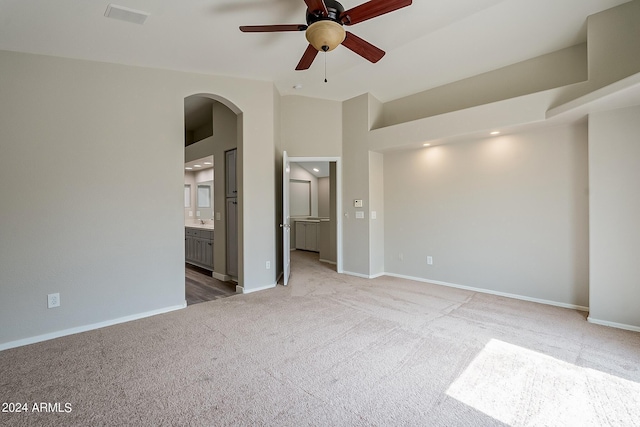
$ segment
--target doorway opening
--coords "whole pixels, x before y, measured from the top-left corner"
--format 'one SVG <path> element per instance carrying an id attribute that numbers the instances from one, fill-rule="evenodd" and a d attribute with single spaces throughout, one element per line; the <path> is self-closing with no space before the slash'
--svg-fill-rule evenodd
<path id="1" fill-rule="evenodd" d="M 184 100 L 185 147 L 184 151 L 185 173 L 184 195 L 185 255 L 185 298 L 188 305 L 234 295 L 237 289 L 239 249 L 238 240 L 238 230 L 240 222 L 237 209 L 230 212 L 228 208 L 229 188 L 233 185 L 235 206 L 242 195 L 235 178 L 237 156 L 229 156 L 229 152 L 235 154 L 241 141 L 241 115 L 237 108 L 224 99 L 208 94 L 187 96 Z M 231 158 L 234 165 L 229 164 Z"/>
<path id="2" fill-rule="evenodd" d="M 341 163 L 339 157 L 291 157 L 287 159 L 289 166 L 289 182 L 282 185 L 288 185 L 288 198 L 289 212 L 283 212 L 283 216 L 288 218 L 290 251 L 301 251 L 304 255 L 304 259 L 325 263 L 337 272 L 342 274 L 342 219 L 339 213 L 341 209 Z"/>

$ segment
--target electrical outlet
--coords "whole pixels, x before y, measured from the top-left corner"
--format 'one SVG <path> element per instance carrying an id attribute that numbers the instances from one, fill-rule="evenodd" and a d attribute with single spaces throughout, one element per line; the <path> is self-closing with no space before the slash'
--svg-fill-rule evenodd
<path id="1" fill-rule="evenodd" d="M 52 308 L 59 307 L 60 305 L 60 294 L 58 293 L 54 293 L 52 294 L 48 294 L 48 308 Z"/>
<path id="2" fill-rule="evenodd" d="M 216 212 L 216 220 L 219 221 L 221 220 L 221 214 L 220 212 Z"/>
<path id="3" fill-rule="evenodd" d="M 428 265 L 432 265 L 433 263 L 433 257 L 431 256 L 427 256 L 427 259 L 426 260 Z"/>
<path id="4" fill-rule="evenodd" d="M 271 265 L 270 261 L 266 261 L 266 269 L 270 269 Z"/>

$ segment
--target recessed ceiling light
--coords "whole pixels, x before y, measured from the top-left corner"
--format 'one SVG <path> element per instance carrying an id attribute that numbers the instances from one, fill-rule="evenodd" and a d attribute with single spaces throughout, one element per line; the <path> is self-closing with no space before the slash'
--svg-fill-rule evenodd
<path id="1" fill-rule="evenodd" d="M 194 168 L 189 167 L 185 167 L 186 170 L 191 170 Z"/>
<path id="2" fill-rule="evenodd" d="M 317 168 L 313 168 L 313 171 L 318 172 L 319 172 L 319 169 Z"/>
<path id="3" fill-rule="evenodd" d="M 491 135 L 496 135 L 500 134 L 500 131 L 494 131 L 489 134 Z"/>
<path id="4" fill-rule="evenodd" d="M 201 168 L 202 166 L 198 164 L 194 165 L 195 168 Z"/>
<path id="5" fill-rule="evenodd" d="M 210 162 L 204 162 L 205 165 L 212 165 L 212 163 Z"/>
<path id="6" fill-rule="evenodd" d="M 423 144 L 424 147 L 428 147 L 432 144 L 428 143 Z"/>
<path id="7" fill-rule="evenodd" d="M 298 83 L 294 85 L 293 88 L 293 89 L 298 90 L 302 89 L 303 85 L 299 83 Z"/>

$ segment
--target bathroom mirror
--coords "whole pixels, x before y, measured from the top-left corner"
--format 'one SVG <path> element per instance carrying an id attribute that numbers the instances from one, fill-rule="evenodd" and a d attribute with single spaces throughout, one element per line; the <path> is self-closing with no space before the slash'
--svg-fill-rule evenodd
<path id="1" fill-rule="evenodd" d="M 189 223 L 198 222 L 202 220 L 209 222 L 214 216 L 214 160 L 213 155 L 192 160 L 185 163 L 185 176 L 184 180 L 185 190 L 185 206 L 184 210 L 185 218 L 185 223 Z M 185 156 L 187 155 L 185 150 Z"/>
<path id="2" fill-rule="evenodd" d="M 197 210 L 200 214 L 198 219 L 209 219 L 213 218 L 213 181 L 207 181 L 203 182 L 197 182 L 197 200 L 196 202 Z"/>

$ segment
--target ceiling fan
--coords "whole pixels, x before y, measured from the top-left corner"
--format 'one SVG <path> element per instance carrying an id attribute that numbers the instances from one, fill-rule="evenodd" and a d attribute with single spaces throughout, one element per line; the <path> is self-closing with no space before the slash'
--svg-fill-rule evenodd
<path id="1" fill-rule="evenodd" d="M 385 55 L 384 51 L 348 31 L 344 31 L 343 25 L 350 26 L 402 8 L 412 4 L 412 0 L 372 0 L 345 11 L 343 6 L 337 0 L 303 0 L 307 6 L 306 19 L 307 24 L 262 25 L 254 26 L 240 26 L 241 32 L 268 32 L 305 31 L 309 44 L 295 70 L 305 70 L 310 67 L 319 51 L 327 52 L 334 49 L 341 44 L 371 62 L 376 63 Z"/>

